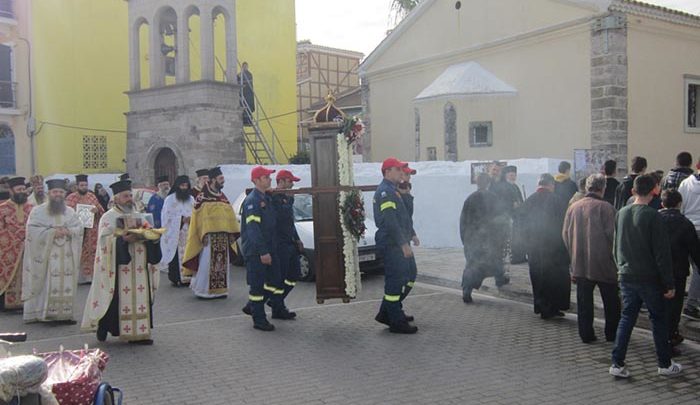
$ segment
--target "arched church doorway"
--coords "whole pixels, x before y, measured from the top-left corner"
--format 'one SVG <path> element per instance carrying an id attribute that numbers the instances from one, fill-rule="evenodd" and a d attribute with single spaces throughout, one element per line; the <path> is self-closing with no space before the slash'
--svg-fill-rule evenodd
<path id="1" fill-rule="evenodd" d="M 160 150 L 155 158 L 154 169 L 154 174 L 155 176 L 153 180 L 155 185 L 155 180 L 161 176 L 167 176 L 171 184 L 172 184 L 177 176 L 178 166 L 177 158 L 172 149 L 165 147 Z"/>

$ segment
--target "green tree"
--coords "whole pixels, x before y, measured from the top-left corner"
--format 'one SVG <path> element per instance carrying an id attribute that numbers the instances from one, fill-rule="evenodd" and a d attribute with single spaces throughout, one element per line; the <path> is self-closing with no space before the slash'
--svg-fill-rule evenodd
<path id="1" fill-rule="evenodd" d="M 396 25 L 411 11 L 419 4 L 420 0 L 392 0 L 391 7 L 391 12 L 393 16 L 394 22 Z"/>

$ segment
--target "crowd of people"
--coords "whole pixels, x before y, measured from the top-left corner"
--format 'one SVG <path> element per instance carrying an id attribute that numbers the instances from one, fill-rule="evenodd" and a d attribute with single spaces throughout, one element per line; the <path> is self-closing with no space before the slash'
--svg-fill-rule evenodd
<path id="1" fill-rule="evenodd" d="M 127 173 L 110 185 L 112 196 L 99 184 L 90 192 L 86 175 L 77 175 L 74 183 L 57 179 L 44 182 L 42 177 L 1 179 L 8 192 L 0 198 L 0 309 L 23 309 L 24 321 L 74 324 L 76 285 L 91 284 L 80 328 L 95 332 L 101 342 L 111 335 L 132 343 L 152 344 L 153 298 L 163 271 L 175 287 L 189 286 L 195 296 L 202 299 L 226 298 L 229 293 L 229 265 L 236 254 L 244 258 L 249 295 L 243 312 L 252 318 L 255 330 L 274 331 L 264 308 L 270 305 L 273 319 L 290 320 L 297 316 L 284 303 L 299 279 L 302 244 L 294 226 L 293 193 L 288 192 L 299 179 L 286 169 L 276 174 L 277 189 L 272 190 L 272 170 L 257 165 L 250 173 L 253 186 L 242 203 L 240 221 L 223 191 L 225 179 L 220 168 L 198 170 L 194 186 L 184 174 L 171 183 L 167 177 L 157 178 L 157 190 L 141 210 Z M 677 166 L 667 173 L 647 172 L 647 160 L 639 156 L 632 159 L 630 174 L 618 182 L 616 161 L 605 162 L 600 173 L 573 182 L 569 162 L 560 163 L 557 175 L 541 174 L 536 191 L 527 198 L 517 183 L 517 167 L 495 165 L 476 177 L 477 190 L 466 199 L 459 220 L 466 264 L 462 278 L 463 302 L 473 303 L 472 291 L 479 288 L 486 277 L 494 277 L 497 287 L 511 282 L 503 263 L 528 263 L 535 311 L 544 320 L 560 317 L 570 308 L 571 283 L 576 286 L 579 339 L 587 345 L 598 340 L 593 327 L 595 286 L 600 290 L 605 316 L 604 339 L 614 343 L 610 375 L 629 378 L 625 360 L 631 333 L 641 310 L 648 311 L 651 320 L 660 376 L 680 374 L 682 367 L 672 359 L 681 355 L 678 346 L 684 339 L 679 330 L 681 315 L 700 320 L 700 162 L 694 175 L 692 155 L 684 151 L 677 156 Z M 412 247 L 420 244 L 413 225 L 413 199 L 410 179 L 417 172 L 399 159 L 388 158 L 381 165 L 383 179 L 375 193 L 373 203 L 377 250 L 385 265 L 384 296 L 375 320 L 388 326 L 391 333 L 416 334 L 414 318 L 404 312 L 403 302 L 415 284 L 417 269 Z M 687 303 L 683 299 L 692 263 L 693 269 Z"/>
<path id="2" fill-rule="evenodd" d="M 583 343 L 590 344 L 597 340 L 593 326 L 594 312 L 594 288 L 598 286 L 604 307 L 606 341 L 613 342 L 611 375 L 621 378 L 630 377 L 625 361 L 628 344 L 640 311 L 648 311 L 653 333 L 660 375 L 672 376 L 680 373 L 683 367 L 672 359 L 682 354 L 678 346 L 684 339 L 678 328 L 682 315 L 695 320 L 700 320 L 700 240 L 700 162 L 695 175 L 692 156 L 686 151 L 676 157 L 676 166 L 666 174 L 662 171 L 647 172 L 647 160 L 642 157 L 632 158 L 630 174 L 619 181 L 615 178 L 617 163 L 612 160 L 605 162 L 600 172 L 579 180 L 577 185 L 571 178 L 571 164 L 562 161 L 556 175 L 541 174 L 536 191 L 525 200 L 515 184 L 515 167 L 506 167 L 499 179 L 497 170 L 480 174 L 476 180 L 478 189 L 466 199 L 461 213 L 460 228 L 466 262 L 462 283 L 464 303 L 472 303 L 472 290 L 479 288 L 486 277 L 495 277 L 498 287 L 508 280 L 504 267 L 504 258 L 510 256 L 513 263 L 521 263 L 525 255 L 529 268 L 535 312 L 543 319 L 563 317 L 570 306 L 571 283 L 575 284 L 579 336 Z M 693 269 L 687 300 L 684 305 L 687 278 L 691 275 L 691 263 Z"/>
<path id="3" fill-rule="evenodd" d="M 38 175 L 28 181 L 21 177 L 3 179 L 6 191 L 0 206 L 0 310 L 23 310 L 24 321 L 76 325 L 75 309 L 78 284 L 90 284 L 81 325 L 82 330 L 95 332 L 99 341 L 105 341 L 110 334 L 130 343 L 152 345 L 153 312 L 152 307 L 161 272 L 165 272 L 174 287 L 189 286 L 196 297 L 203 299 L 226 298 L 229 292 L 229 264 L 235 255 L 244 255 L 250 288 L 249 301 L 242 311 L 252 316 L 254 328 L 266 331 L 274 330 L 274 326 L 267 321 L 264 308 L 265 302 L 272 306 L 272 319 L 294 319 L 297 314 L 288 310 L 284 301 L 300 277 L 299 255 L 304 249 L 294 226 L 293 196 L 284 193 L 300 180 L 286 169 L 276 174 L 278 192 L 270 193 L 272 171 L 260 166 L 251 171 L 251 180 L 255 187 L 244 201 L 241 225 L 223 191 L 225 179 L 220 168 L 197 170 L 197 183 L 192 187 L 188 176 L 177 176 L 172 186 L 166 177 L 157 178 L 157 190 L 142 208 L 137 203 L 128 174 L 121 175 L 111 186 L 112 197 L 97 183 L 94 193 L 88 189 L 88 175 L 77 175 L 74 184 L 62 179 L 44 180 Z M 242 233 L 244 237 L 239 250 L 237 240 Z"/>

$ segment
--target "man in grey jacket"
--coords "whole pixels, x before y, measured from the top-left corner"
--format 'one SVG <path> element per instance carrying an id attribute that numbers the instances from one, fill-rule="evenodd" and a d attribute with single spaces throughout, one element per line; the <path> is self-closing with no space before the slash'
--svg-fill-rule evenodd
<path id="1" fill-rule="evenodd" d="M 606 178 L 601 174 L 594 174 L 586 179 L 586 196 L 570 206 L 566 214 L 562 235 L 571 259 L 572 280 L 577 286 L 578 327 L 581 340 L 585 343 L 591 343 L 597 340 L 593 327 L 594 310 L 593 291 L 597 284 L 603 301 L 605 316 L 605 336 L 607 341 L 611 342 L 615 340 L 616 332 L 620 317 L 621 306 L 618 293 L 617 278 L 617 269 L 613 256 L 614 227 L 616 211 L 613 206 L 603 199 L 606 186 Z"/>

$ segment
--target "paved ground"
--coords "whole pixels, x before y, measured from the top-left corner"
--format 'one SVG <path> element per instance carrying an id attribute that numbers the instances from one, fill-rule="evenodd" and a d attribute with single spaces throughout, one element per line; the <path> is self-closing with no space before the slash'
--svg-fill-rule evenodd
<path id="1" fill-rule="evenodd" d="M 657 376 L 652 342 L 647 332 L 635 332 L 627 361 L 634 376 L 628 381 L 616 381 L 608 375 L 610 343 L 580 344 L 574 316 L 545 322 L 533 314 L 530 305 L 477 294 L 475 305 L 462 304 L 459 291 L 420 283 L 406 302 L 407 312 L 416 316 L 419 334 L 411 336 L 394 335 L 372 320 L 383 292 L 381 276 L 365 276 L 362 295 L 350 304 L 332 303 L 316 306 L 313 285 L 301 283 L 288 302 L 299 313 L 299 320 L 275 323 L 279 330 L 267 334 L 252 329 L 250 319 L 239 312 L 246 296 L 242 269 L 233 269 L 234 289 L 228 300 L 199 301 L 186 289 L 174 289 L 163 279 L 155 307 L 154 347 L 131 346 L 111 339 L 100 345 L 93 335 L 80 334 L 77 326 L 22 325 L 20 315 L 0 314 L 0 330 L 27 330 L 32 341 L 12 347 L 15 353 L 56 350 L 61 343 L 67 348 L 79 348 L 85 343 L 103 348 L 112 356 L 104 379 L 125 390 L 125 404 L 373 404 L 386 403 L 435 404 L 573 404 L 614 403 L 656 404 L 661 402 L 698 403 L 700 372 L 700 349 L 695 345 L 684 345 L 684 356 L 678 359 L 687 369 L 681 377 L 667 379 Z M 436 257 L 423 250 L 418 254 L 421 266 Z M 82 287 L 80 303 L 88 291 Z M 447 274 L 445 259 L 440 267 Z"/>
<path id="2" fill-rule="evenodd" d="M 461 288 L 461 279 L 465 261 L 462 249 L 458 248 L 440 249 L 428 249 L 416 248 L 416 254 L 420 280 L 426 283 L 440 285 L 455 288 Z M 526 303 L 532 303 L 532 291 L 529 276 L 529 269 L 527 264 L 519 265 L 506 265 L 506 270 L 510 276 L 511 283 L 499 289 L 495 285 L 494 278 L 487 278 L 479 291 L 484 294 L 518 301 Z M 680 326 L 681 333 L 687 338 L 700 343 L 700 322 L 682 318 Z M 604 319 L 602 301 L 597 290 L 594 294 L 596 316 Z M 576 287 L 572 284 L 571 293 L 571 307 L 570 312 L 576 312 Z M 643 315 L 639 317 L 638 326 L 643 328 L 650 329 L 650 323 L 647 317 Z"/>

